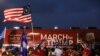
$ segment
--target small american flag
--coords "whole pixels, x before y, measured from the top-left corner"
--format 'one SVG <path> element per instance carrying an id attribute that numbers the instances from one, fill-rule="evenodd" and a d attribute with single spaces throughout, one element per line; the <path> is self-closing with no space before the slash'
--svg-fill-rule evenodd
<path id="1" fill-rule="evenodd" d="M 15 8 L 5 9 L 4 12 L 4 18 L 5 16 L 4 22 L 17 22 L 24 23 L 28 23 L 32 21 L 32 18 L 30 12 L 31 14 L 30 9 L 30 5 L 26 5 L 28 6 L 24 6 L 23 8 Z"/>

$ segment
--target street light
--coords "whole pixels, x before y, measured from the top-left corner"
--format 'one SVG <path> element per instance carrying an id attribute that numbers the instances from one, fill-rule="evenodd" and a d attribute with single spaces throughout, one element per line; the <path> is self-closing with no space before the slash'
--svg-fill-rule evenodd
<path id="1" fill-rule="evenodd" d="M 54 29 L 58 29 L 58 26 L 55 26 Z"/>
<path id="2" fill-rule="evenodd" d="M 21 28 L 18 26 L 15 26 L 12 28 L 17 30 Z"/>

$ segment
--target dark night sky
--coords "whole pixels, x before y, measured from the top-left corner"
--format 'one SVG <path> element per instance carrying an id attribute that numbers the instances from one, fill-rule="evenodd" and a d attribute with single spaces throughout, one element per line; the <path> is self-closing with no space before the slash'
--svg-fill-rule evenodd
<path id="1" fill-rule="evenodd" d="M 39 26 L 43 28 L 50 28 L 50 29 L 54 27 L 55 25 L 62 29 L 69 28 L 67 27 L 74 26 L 81 27 L 86 28 L 84 27 L 90 26 L 99 27 L 100 29 L 100 0 L 29 0 L 27 1 L 30 1 L 32 14 L 33 22 L 34 26 Z M 11 24 L 13 23 L 11 23 L 7 24 L 9 23 L 2 23 L 3 18 L 4 20 L 3 15 L 3 8 L 20 6 L 25 5 L 28 3 L 26 2 L 27 0 L 12 0 L 6 1 L 6 0 L 2 3 L 1 4 L 0 8 L 1 6 L 0 12 L 1 10 L 0 15 L 0 23 L 1 21 L 0 26 L 3 27 L 1 26 L 5 26 L 9 27 L 8 25 L 10 25 L 11 28 L 11 26 L 18 25 L 20 24 L 16 23 Z M 28 23 L 27 25 L 29 25 Z"/>

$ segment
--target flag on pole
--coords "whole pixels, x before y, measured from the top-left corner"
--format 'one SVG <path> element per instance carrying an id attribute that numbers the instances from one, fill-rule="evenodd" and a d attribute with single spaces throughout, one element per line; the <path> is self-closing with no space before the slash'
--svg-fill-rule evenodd
<path id="1" fill-rule="evenodd" d="M 27 41 L 25 32 L 23 31 L 21 39 L 21 56 L 27 56 Z"/>
<path id="2" fill-rule="evenodd" d="M 6 26 L 5 29 L 1 32 L 0 37 L 0 47 L 2 47 L 3 39 L 5 38 L 6 30 Z"/>
<path id="3" fill-rule="evenodd" d="M 6 26 L 2 32 L 1 32 L 0 36 L 0 40 L 3 38 L 5 38 L 6 30 Z"/>
<path id="4" fill-rule="evenodd" d="M 14 22 L 27 23 L 31 22 L 32 20 L 30 8 L 30 5 L 27 5 L 21 8 L 17 7 L 19 8 L 15 8 L 5 9 L 4 12 L 4 18 L 5 16 L 4 22 Z"/>

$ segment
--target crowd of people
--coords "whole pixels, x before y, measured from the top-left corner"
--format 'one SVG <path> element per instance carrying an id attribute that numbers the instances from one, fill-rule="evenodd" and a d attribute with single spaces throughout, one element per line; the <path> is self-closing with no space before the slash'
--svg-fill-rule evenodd
<path id="1" fill-rule="evenodd" d="M 58 47 L 60 46 L 49 48 L 43 47 L 45 48 L 37 47 L 35 50 L 33 47 L 29 47 L 27 50 L 27 56 L 100 56 L 100 52 L 98 48 L 95 49 L 83 48 L 77 45 L 77 46 L 72 47 L 74 48 L 65 48 L 67 47 L 62 48 Z M 5 51 L 2 52 L 2 56 L 20 56 L 21 52 L 20 54 L 20 48 L 16 47 L 11 47 L 13 48 L 6 48 Z"/>

